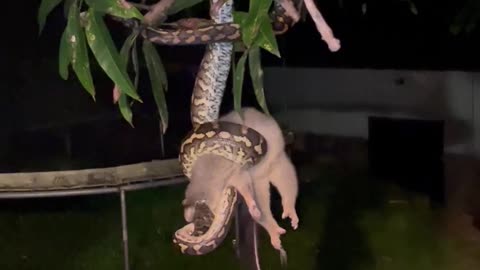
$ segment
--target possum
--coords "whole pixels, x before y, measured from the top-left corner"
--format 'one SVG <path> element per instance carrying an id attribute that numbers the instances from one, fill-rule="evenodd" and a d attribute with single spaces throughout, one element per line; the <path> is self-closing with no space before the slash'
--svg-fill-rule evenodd
<path id="1" fill-rule="evenodd" d="M 252 167 L 246 169 L 235 163 L 219 156 L 211 155 L 202 156 L 197 160 L 192 169 L 192 176 L 185 192 L 185 198 L 182 203 L 184 208 L 184 217 L 187 222 L 192 222 L 194 214 L 194 202 L 204 200 L 209 207 L 213 210 L 220 198 L 225 187 L 233 186 L 244 199 L 252 218 L 268 232 L 272 246 L 283 254 L 283 250 L 280 236 L 286 233 L 285 229 L 279 226 L 272 214 L 270 204 L 270 182 L 275 186 L 281 196 L 283 212 L 282 219 L 289 218 L 291 226 L 295 231 L 298 227 L 299 220 L 295 207 L 298 191 L 298 182 L 296 170 L 285 151 L 285 143 L 282 131 L 275 119 L 253 108 L 246 107 L 241 110 L 242 118 L 238 112 L 233 111 L 221 117 L 218 121 L 224 121 L 242 124 L 258 131 L 266 139 L 268 146 L 267 153 L 259 163 Z"/>

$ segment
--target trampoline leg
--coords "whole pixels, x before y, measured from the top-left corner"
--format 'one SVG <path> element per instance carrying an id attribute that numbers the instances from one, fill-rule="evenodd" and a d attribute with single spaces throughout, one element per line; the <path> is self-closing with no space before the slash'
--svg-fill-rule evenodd
<path id="1" fill-rule="evenodd" d="M 123 245 L 124 265 L 124 270 L 128 270 L 130 269 L 129 264 L 128 241 L 128 236 L 127 217 L 126 208 L 125 191 L 124 189 L 120 189 L 120 195 L 121 209 L 122 229 L 122 239 Z"/>
<path id="2" fill-rule="evenodd" d="M 252 219 L 250 215 L 247 207 L 242 197 L 237 205 L 235 216 L 236 228 L 235 244 L 236 254 L 239 260 L 243 266 L 242 268 L 246 270 L 261 270 L 260 266 L 258 250 L 258 242 L 257 227 L 256 222 Z"/>

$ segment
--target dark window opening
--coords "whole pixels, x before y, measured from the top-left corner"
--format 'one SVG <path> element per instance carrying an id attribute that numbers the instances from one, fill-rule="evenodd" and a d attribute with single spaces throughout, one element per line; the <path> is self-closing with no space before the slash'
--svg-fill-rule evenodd
<path id="1" fill-rule="evenodd" d="M 369 139 L 368 140 L 368 149 L 369 169 L 370 175 L 377 179 L 384 181 L 391 181 L 408 190 L 423 193 L 429 196 L 432 205 L 441 205 L 445 204 L 444 195 L 443 143 L 444 135 L 444 121 L 432 120 L 402 119 L 382 117 L 369 117 L 368 124 Z"/>

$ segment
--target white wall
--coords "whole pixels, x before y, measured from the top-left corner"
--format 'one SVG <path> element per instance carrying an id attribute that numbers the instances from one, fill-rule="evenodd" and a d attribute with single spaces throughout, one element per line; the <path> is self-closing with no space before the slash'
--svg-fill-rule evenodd
<path id="1" fill-rule="evenodd" d="M 453 153 L 480 153 L 480 73 L 449 71 L 382 70 L 360 69 L 279 68 L 265 68 L 265 89 L 270 108 L 276 111 L 275 115 L 279 121 L 296 130 L 309 131 L 317 133 L 368 138 L 368 116 L 384 116 L 426 119 L 445 120 L 445 151 Z M 399 79 L 404 79 L 404 84 L 395 83 Z"/>

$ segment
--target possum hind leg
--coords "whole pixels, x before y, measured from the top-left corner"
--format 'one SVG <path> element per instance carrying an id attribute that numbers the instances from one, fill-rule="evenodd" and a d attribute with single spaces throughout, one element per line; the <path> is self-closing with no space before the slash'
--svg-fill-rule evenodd
<path id="1" fill-rule="evenodd" d="M 296 172 L 294 167 L 288 156 L 283 151 L 278 157 L 271 167 L 270 169 L 269 178 L 271 182 L 276 188 L 281 196 L 282 202 L 283 211 L 282 218 L 284 219 L 288 217 L 290 218 L 292 228 L 296 230 L 298 227 L 299 220 L 298 216 L 296 212 L 295 206 L 298 193 L 298 181 Z"/>
<path id="2" fill-rule="evenodd" d="M 255 191 L 256 200 L 261 213 L 261 217 L 259 218 L 258 222 L 268 233 L 270 237 L 271 243 L 274 248 L 281 251 L 282 247 L 281 243 L 280 236 L 286 233 L 286 230 L 279 226 L 272 214 L 270 206 L 270 184 L 267 177 L 262 179 L 255 179 L 253 183 Z"/>
<path id="3" fill-rule="evenodd" d="M 261 215 L 261 213 L 258 207 L 257 203 L 255 199 L 254 189 L 252 179 L 248 171 L 242 170 L 244 169 L 239 169 L 238 173 L 233 174 L 232 178 L 229 180 L 229 184 L 233 186 L 240 193 L 244 200 L 249 210 L 250 214 L 254 220 L 258 221 Z"/>

